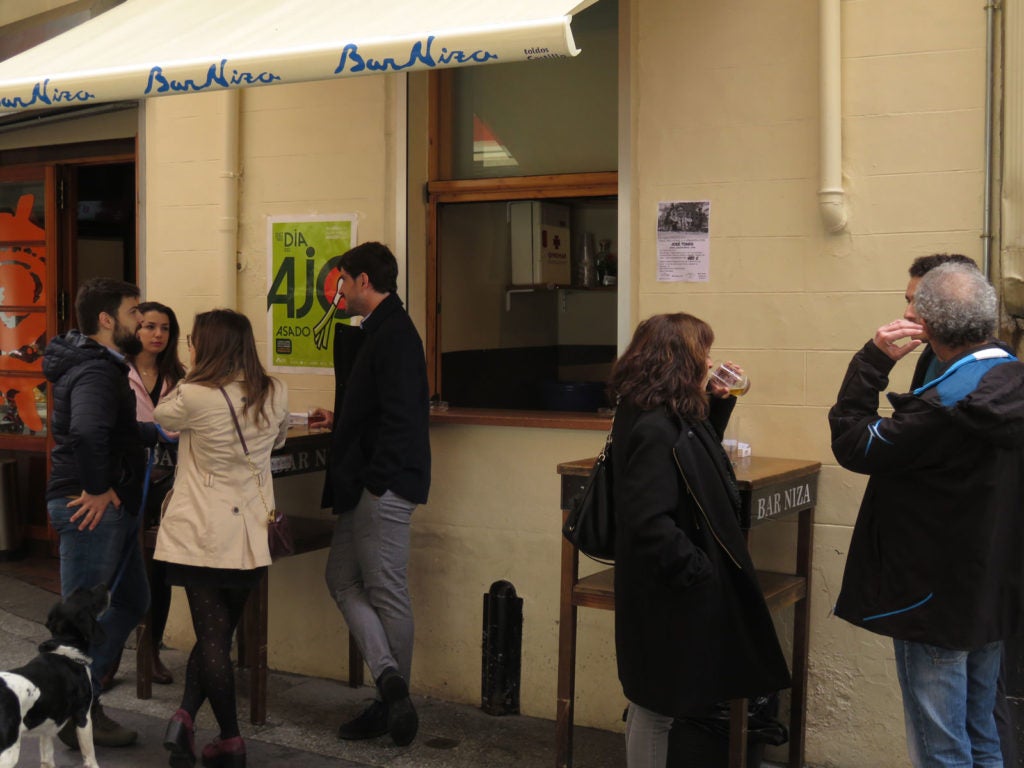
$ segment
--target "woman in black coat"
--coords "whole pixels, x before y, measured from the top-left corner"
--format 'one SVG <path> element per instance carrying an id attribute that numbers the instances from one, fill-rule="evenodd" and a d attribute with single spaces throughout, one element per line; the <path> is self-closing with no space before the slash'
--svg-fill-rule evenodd
<path id="1" fill-rule="evenodd" d="M 631 342 L 613 369 L 609 390 L 619 401 L 612 435 L 616 523 L 615 614 L 618 673 L 629 704 L 626 729 L 628 768 L 665 768 L 672 719 L 705 714 L 719 701 L 766 694 L 790 686 L 789 673 L 739 525 L 740 499 L 731 464 L 721 446 L 722 434 L 736 400 L 723 389 L 707 390 L 713 332 L 706 323 L 687 314 L 653 316 L 639 325 Z"/>

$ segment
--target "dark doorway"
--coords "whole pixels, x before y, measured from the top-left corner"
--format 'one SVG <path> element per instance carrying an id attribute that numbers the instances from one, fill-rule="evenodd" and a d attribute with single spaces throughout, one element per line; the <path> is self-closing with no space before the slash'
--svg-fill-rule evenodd
<path id="1" fill-rule="evenodd" d="M 93 277 L 108 277 L 136 283 L 135 163 L 124 162 L 67 166 L 65 175 L 67 192 L 66 207 L 68 258 L 65 267 L 66 291 L 72 305 L 79 285 Z M 76 324 L 72 312 L 67 312 L 64 327 L 72 327 Z"/>

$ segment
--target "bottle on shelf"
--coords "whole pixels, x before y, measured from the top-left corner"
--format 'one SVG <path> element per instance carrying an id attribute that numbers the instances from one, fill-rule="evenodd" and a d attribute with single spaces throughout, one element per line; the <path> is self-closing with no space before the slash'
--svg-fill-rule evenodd
<path id="1" fill-rule="evenodd" d="M 596 258 L 596 266 L 599 285 L 606 286 L 616 285 L 617 280 L 617 272 L 615 255 L 611 250 L 612 241 L 608 238 L 599 240 Z"/>
<path id="2" fill-rule="evenodd" d="M 593 233 L 585 232 L 582 237 L 579 255 L 574 276 L 574 287 L 591 288 L 598 286 L 598 280 L 596 256 Z"/>

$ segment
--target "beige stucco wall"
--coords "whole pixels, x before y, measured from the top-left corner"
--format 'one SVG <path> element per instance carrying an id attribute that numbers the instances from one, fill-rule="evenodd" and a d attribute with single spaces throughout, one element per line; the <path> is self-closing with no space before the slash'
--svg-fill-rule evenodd
<path id="1" fill-rule="evenodd" d="M 174 305 L 186 330 L 194 312 L 223 304 L 237 287 L 237 305 L 253 319 L 257 337 L 264 341 L 266 216 L 355 211 L 359 216 L 358 240 L 383 239 L 392 243 L 395 193 L 386 183 L 394 163 L 395 137 L 389 107 L 394 80 L 374 78 L 246 91 L 239 96 L 216 94 L 150 100 L 144 108 L 141 167 L 145 253 L 143 274 L 146 296 Z M 560 460 L 595 454 L 603 438 L 598 432 L 434 426 L 431 436 L 435 472 L 430 503 L 416 512 L 409 575 L 418 623 L 413 682 L 417 693 L 466 702 L 479 702 L 482 596 L 496 579 L 512 580 L 525 602 L 522 703 L 524 713 L 553 717 L 556 679 L 559 488 L 555 467 Z M 269 655 L 272 668 L 344 679 L 348 632 L 323 583 L 326 553 L 321 550 L 274 565 L 270 585 Z M 229 285 L 219 233 L 230 215 L 222 198 L 228 112 L 234 99 L 240 99 L 238 270 L 234 286 Z M 614 668 L 609 662 L 610 616 L 590 615 L 581 620 L 581 690 L 615 690 Z M 279 506 L 290 514 L 317 515 L 322 474 L 283 479 L 276 484 Z M 288 376 L 291 411 L 333 401 L 333 378 L 319 376 Z M 192 642 L 184 596 L 177 590 L 166 642 L 184 648 Z M 580 705 L 581 720 L 615 728 L 621 704 L 602 712 L 603 695 L 590 695 Z M 411 263 L 408 271 L 414 320 L 423 307 L 423 265 Z M 597 667 L 599 686 L 585 671 Z"/>
<path id="2" fill-rule="evenodd" d="M 843 0 L 844 176 L 851 212 L 846 233 L 826 235 L 818 217 L 818 3 L 811 1 L 681 3 L 676 0 L 632 0 L 631 131 L 629 200 L 633 208 L 631 323 L 656 312 L 686 310 L 713 323 L 719 355 L 739 360 L 751 371 L 755 386 L 737 410 L 733 428 L 761 454 L 822 460 L 815 538 L 807 760 L 814 766 L 906 765 L 899 699 L 889 642 L 829 617 L 864 482 L 833 465 L 825 418 L 850 355 L 879 325 L 902 313 L 906 266 L 913 257 L 938 250 L 980 255 L 984 9 L 954 0 Z M 172 303 L 187 328 L 193 312 L 230 301 L 252 316 L 259 339 L 265 340 L 265 218 L 270 215 L 357 212 L 360 240 L 395 241 L 399 188 L 393 181 L 404 143 L 394 106 L 397 78 L 379 77 L 149 100 L 137 121 L 133 112 L 0 137 L 0 148 L 140 134 L 141 276 L 148 297 Z M 528 715 L 554 717 L 558 578 L 558 461 L 594 454 L 602 438 L 594 432 L 448 425 L 431 429 L 435 466 L 431 502 L 416 512 L 410 570 L 418 626 L 413 685 L 415 692 L 468 703 L 479 701 L 481 596 L 495 579 L 512 580 L 525 602 L 522 709 Z M 342 678 L 347 634 L 322 582 L 322 551 L 274 565 L 271 581 L 270 663 L 278 669 Z M 703 285 L 655 281 L 655 215 L 658 201 L 711 199 L 711 281 Z M 578 652 L 577 723 L 616 729 L 624 703 L 615 676 L 610 613 L 582 610 Z M 408 214 L 409 305 L 421 332 L 425 328 L 423 211 L 413 195 Z M 293 513 L 318 514 L 319 475 L 281 481 L 281 506 Z M 758 561 L 769 567 L 786 560 L 793 526 L 784 523 L 756 532 L 754 547 Z M 292 411 L 332 400 L 330 377 L 288 377 Z M 174 646 L 189 643 L 188 617 L 178 594 L 167 639 Z M 230 157 L 231 112 L 239 110 L 238 161 Z M 422 131 L 422 90 L 412 89 L 410 111 Z M 225 201 L 231 173 L 238 173 L 238 211 Z M 911 363 L 900 364 L 891 388 L 906 387 Z M 235 255 L 225 252 L 226 234 L 237 217 Z M 423 156 L 408 158 L 414 174 L 422 172 Z"/>
<path id="3" fill-rule="evenodd" d="M 395 191 L 386 181 L 394 175 L 396 135 L 392 105 L 395 80 L 387 76 L 150 100 L 145 103 L 140 141 L 142 276 L 146 297 L 173 305 L 186 332 L 195 313 L 216 306 L 233 306 L 250 315 L 259 344 L 266 342 L 267 216 L 356 213 L 358 240 L 395 240 Z M 338 660 L 346 653 L 347 634 L 323 584 L 324 553 L 314 553 L 275 566 L 271 587 L 270 660 L 274 668 L 337 677 L 345 672 Z M 318 516 L 322 473 L 281 480 L 278 489 L 280 507 L 290 513 Z M 333 403 L 333 379 L 329 376 L 286 376 L 291 411 Z M 183 648 L 192 641 L 183 595 L 177 593 L 168 632 L 168 642 Z M 237 174 L 237 210 L 229 192 L 232 174 Z M 237 232 L 236 253 L 228 253 L 230 231 Z"/>
<path id="4" fill-rule="evenodd" d="M 39 146 L 64 144 L 134 137 L 138 130 L 138 112 L 134 107 L 125 110 L 68 121 L 58 121 L 50 124 L 0 132 L 0 150 Z"/>
<path id="5" fill-rule="evenodd" d="M 141 159 L 146 296 L 173 304 L 186 328 L 193 313 L 221 303 L 237 288 L 237 304 L 253 318 L 258 338 L 264 339 L 266 215 L 358 212 L 359 240 L 393 239 L 395 190 L 387 187 L 395 153 L 391 92 L 399 84 L 384 77 L 247 91 L 238 96 L 215 94 L 152 100 L 145 104 Z M 482 596 L 495 580 L 512 580 L 525 602 L 521 709 L 527 714 L 554 717 L 558 618 L 559 498 L 558 461 L 595 454 L 603 438 L 600 433 L 558 430 L 436 426 L 430 431 L 435 469 L 430 503 L 416 511 L 409 574 L 417 621 L 414 682 L 415 692 L 468 703 L 479 702 Z M 322 550 L 274 565 L 270 583 L 271 617 L 269 652 L 272 668 L 339 678 L 346 676 L 347 631 L 322 581 L 326 555 Z M 611 616 L 592 613 L 580 617 L 580 721 L 615 729 L 622 711 L 611 653 Z M 231 215 L 223 199 L 223 175 L 230 164 L 224 138 L 233 99 L 240 99 L 238 277 L 230 286 L 219 232 Z M 322 474 L 285 479 L 277 484 L 278 504 L 289 513 L 317 515 Z M 332 402 L 334 382 L 330 377 L 288 376 L 291 411 Z M 181 591 L 177 592 L 166 639 L 172 646 L 187 647 L 192 635 Z M 410 298 L 414 319 L 423 304 L 423 264 L 409 264 Z"/>
<path id="6" fill-rule="evenodd" d="M 756 384 L 737 412 L 735 430 L 761 454 L 812 458 L 823 462 L 816 536 L 807 760 L 818 766 L 897 765 L 905 763 L 902 722 L 889 642 L 829 617 L 864 481 L 833 466 L 825 417 L 850 354 L 882 323 L 901 313 L 906 266 L 914 256 L 935 251 L 962 251 L 977 258 L 981 207 L 983 16 L 978 9 L 949 1 L 895 5 L 881 0 L 843 2 L 844 167 L 850 207 L 848 231 L 826 236 L 818 215 L 817 2 L 789 0 L 764 7 L 747 3 L 682 4 L 669 0 L 641 0 L 633 5 L 633 219 L 634 321 L 656 312 L 687 310 L 714 324 L 719 354 L 743 361 Z M 418 623 L 414 677 L 416 692 L 469 703 L 479 701 L 481 596 L 496 579 L 510 579 L 525 599 L 522 705 L 525 714 L 554 717 L 557 633 L 557 461 L 593 453 L 601 437 L 595 433 L 507 428 L 442 426 L 432 430 L 435 471 L 431 502 L 416 512 L 410 573 Z M 388 238 L 388 117 L 386 80 L 369 78 L 341 83 L 255 90 L 242 94 L 239 303 L 255 318 L 262 317 L 264 215 L 360 210 L 359 239 Z M 216 185 L 217 158 L 209 156 L 210 133 L 218 128 L 216 96 L 154 100 L 147 105 L 146 208 L 149 293 L 198 308 L 216 297 L 217 286 L 201 275 L 212 253 L 186 233 L 215 231 L 217 211 L 203 211 L 205 190 Z M 271 664 L 277 668 L 341 677 L 346 630 L 322 586 L 323 552 L 275 565 L 272 586 Z M 712 200 L 712 276 L 708 284 L 657 283 L 654 214 L 659 200 Z M 623 702 L 615 676 L 610 614 L 580 611 L 577 723 L 618 729 Z M 793 526 L 758 533 L 753 548 L 766 566 L 785 560 Z M 329 381 L 289 378 L 295 409 L 329 400 Z M 315 506 L 318 479 L 288 481 L 288 497 L 301 509 Z M 187 625 L 179 600 L 171 640 L 187 641 Z M 420 261 L 412 259 L 411 303 L 421 296 Z M 894 389 L 906 385 L 908 362 L 893 380 Z M 410 224 L 410 252 L 419 248 L 416 224 Z M 200 116 L 189 115 L 202 98 L 211 101 Z"/>
<path id="7" fill-rule="evenodd" d="M 716 330 L 718 355 L 739 360 L 751 371 L 754 387 L 735 412 L 741 434 L 759 454 L 811 458 L 823 462 L 815 538 L 807 760 L 815 766 L 906 765 L 901 711 L 890 642 L 830 617 L 864 481 L 836 467 L 829 449 L 826 417 L 849 357 L 879 325 L 902 314 L 907 265 L 913 257 L 936 251 L 963 252 L 979 260 L 982 192 L 985 15 L 982 8 L 951 1 L 894 3 L 883 0 L 842 1 L 844 182 L 849 193 L 850 219 L 846 233 L 827 236 L 818 217 L 818 3 L 808 0 L 701 3 L 641 0 L 635 9 L 634 154 L 636 318 L 682 309 L 708 320 Z M 711 281 L 705 284 L 658 283 L 655 279 L 655 219 L 658 201 L 711 199 Z M 911 361 L 900 364 L 890 386 L 898 390 L 908 383 Z"/>

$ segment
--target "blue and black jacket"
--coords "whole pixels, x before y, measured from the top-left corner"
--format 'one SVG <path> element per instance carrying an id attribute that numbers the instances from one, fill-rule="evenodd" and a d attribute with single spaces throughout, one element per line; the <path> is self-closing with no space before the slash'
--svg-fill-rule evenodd
<path id="1" fill-rule="evenodd" d="M 1024 366 L 1002 344 L 992 342 L 952 360 L 936 379 L 905 394 L 889 394 L 892 416 L 879 415 L 879 395 L 885 388 L 894 362 L 871 342 L 854 356 L 829 416 L 833 453 L 841 466 L 870 476 L 855 526 L 835 613 L 843 619 L 883 635 L 965 651 L 1019 632 L 1024 609 Z"/>

